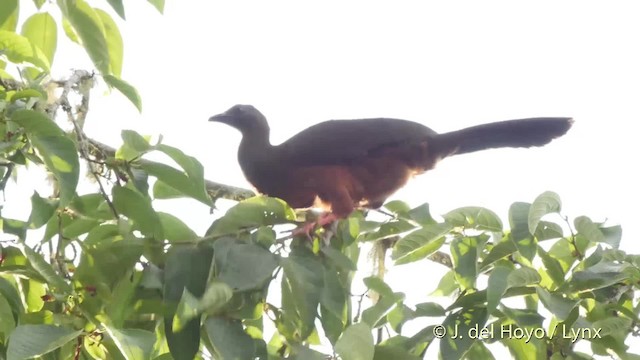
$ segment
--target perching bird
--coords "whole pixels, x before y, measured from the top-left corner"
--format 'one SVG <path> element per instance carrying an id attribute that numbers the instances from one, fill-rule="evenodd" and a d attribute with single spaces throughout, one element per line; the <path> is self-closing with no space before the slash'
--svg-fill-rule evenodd
<path id="1" fill-rule="evenodd" d="M 327 121 L 311 126 L 279 145 L 272 145 L 269 139 L 270 129 L 265 116 L 251 105 L 235 105 L 224 113 L 213 116 L 208 120 L 224 123 L 237 129 L 243 134 L 238 153 L 238 161 L 246 178 L 259 192 L 269 196 L 281 198 L 295 208 L 304 208 L 320 205 L 334 214 L 323 223 L 346 217 L 357 207 L 378 208 L 413 175 L 422 173 L 433 168 L 438 161 L 449 156 L 493 148 L 541 146 L 566 133 L 573 123 L 572 118 L 535 118 L 497 122 L 475 126 L 456 131 L 440 134 L 421 124 L 411 121 L 387 118 Z"/>

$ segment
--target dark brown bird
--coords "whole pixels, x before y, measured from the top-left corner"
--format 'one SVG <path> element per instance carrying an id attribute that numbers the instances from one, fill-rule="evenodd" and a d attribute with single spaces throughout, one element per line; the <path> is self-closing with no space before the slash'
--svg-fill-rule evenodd
<path id="1" fill-rule="evenodd" d="M 272 145 L 269 139 L 270 129 L 265 116 L 251 105 L 235 105 L 224 113 L 213 116 L 208 120 L 224 123 L 237 129 L 243 134 L 238 153 L 238 161 L 248 181 L 261 193 L 282 199 L 297 209 L 321 205 L 333 213 L 332 218 L 345 218 L 357 207 L 379 208 L 389 196 L 404 185 L 411 176 L 432 169 L 438 161 L 449 156 L 493 148 L 541 146 L 566 133 L 572 125 L 572 118 L 533 118 L 489 123 L 451 132 L 440 134 L 421 124 L 406 120 L 383 118 L 327 121 L 311 126 L 279 145 Z"/>

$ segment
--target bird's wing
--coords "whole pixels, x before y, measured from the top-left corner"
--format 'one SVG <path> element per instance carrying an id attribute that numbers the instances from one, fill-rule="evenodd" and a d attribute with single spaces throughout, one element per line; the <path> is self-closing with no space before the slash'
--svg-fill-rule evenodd
<path id="1" fill-rule="evenodd" d="M 345 120 L 331 120 L 314 125 L 302 131 L 278 146 L 280 152 L 283 159 L 292 165 L 333 165 L 349 163 L 361 158 L 381 153 L 387 148 L 392 148 L 403 145 L 423 141 L 436 134 L 433 130 L 421 124 L 405 120 L 386 118 L 375 118 L 371 119 Z"/>

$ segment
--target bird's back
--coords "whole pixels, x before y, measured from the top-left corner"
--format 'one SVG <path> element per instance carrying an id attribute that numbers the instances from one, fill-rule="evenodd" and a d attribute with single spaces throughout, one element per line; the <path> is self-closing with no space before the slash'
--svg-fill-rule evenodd
<path id="1" fill-rule="evenodd" d="M 294 165 L 331 165 L 348 164 L 368 156 L 374 156 L 386 150 L 422 142 L 438 133 L 423 125 L 412 121 L 387 118 L 373 118 L 371 119 L 343 120 L 332 120 L 319 123 L 308 128 L 297 134 L 278 146 L 280 152 Z"/>

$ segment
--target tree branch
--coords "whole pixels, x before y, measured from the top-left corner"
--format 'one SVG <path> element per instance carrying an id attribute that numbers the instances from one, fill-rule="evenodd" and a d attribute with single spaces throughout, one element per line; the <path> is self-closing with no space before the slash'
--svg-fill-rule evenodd
<path id="1" fill-rule="evenodd" d="M 246 189 L 220 183 L 205 179 L 205 183 L 206 189 L 210 196 L 215 199 L 222 198 L 236 201 L 240 201 L 256 195 L 253 191 Z M 91 138 L 87 137 L 86 140 L 92 145 L 109 157 L 115 157 L 116 149 Z M 157 162 L 145 159 L 139 159 L 138 162 L 142 164 L 157 164 Z"/>
<path id="2" fill-rule="evenodd" d="M 84 70 L 75 70 L 72 74 L 69 79 L 54 81 L 51 82 L 63 89 L 63 90 L 57 101 L 50 106 L 47 110 L 54 118 L 59 107 L 63 107 L 74 127 L 79 143 L 79 149 L 83 158 L 91 163 L 92 159 L 88 156 L 91 152 L 86 149 L 86 144 L 90 145 L 107 157 L 115 157 L 116 149 L 91 138 L 86 135 L 83 130 L 84 122 L 88 109 L 89 91 L 93 84 L 93 78 L 94 74 Z M 253 191 L 242 188 L 219 183 L 205 179 L 205 185 L 207 192 L 214 200 L 221 198 L 237 201 L 246 199 L 255 195 Z M 71 89 L 81 95 L 81 103 L 76 109 L 77 117 L 73 118 L 71 106 L 68 101 L 68 97 Z M 144 164 L 159 164 L 156 162 L 144 159 L 138 159 L 139 163 Z M 103 188 L 94 171 L 92 164 L 88 164 L 103 192 Z M 116 216 L 117 218 L 117 212 L 113 211 Z"/>

